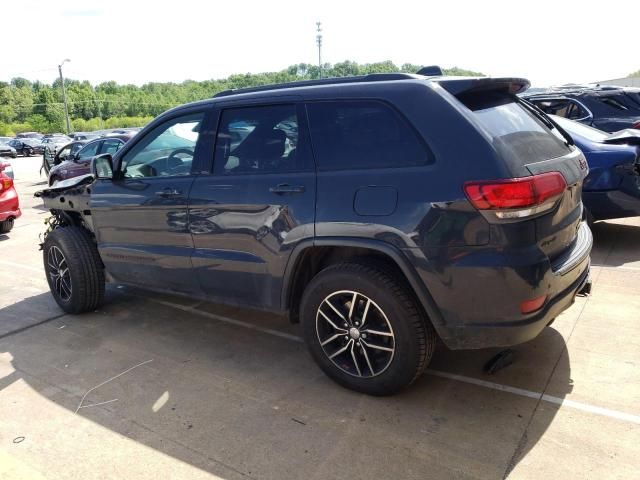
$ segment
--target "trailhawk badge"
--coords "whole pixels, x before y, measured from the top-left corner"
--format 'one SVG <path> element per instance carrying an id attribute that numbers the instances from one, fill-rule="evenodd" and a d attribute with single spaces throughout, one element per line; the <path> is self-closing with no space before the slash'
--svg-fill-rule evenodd
<path id="1" fill-rule="evenodd" d="M 581 170 L 587 170 L 587 162 L 584 156 L 580 156 L 578 159 L 578 163 Z"/>

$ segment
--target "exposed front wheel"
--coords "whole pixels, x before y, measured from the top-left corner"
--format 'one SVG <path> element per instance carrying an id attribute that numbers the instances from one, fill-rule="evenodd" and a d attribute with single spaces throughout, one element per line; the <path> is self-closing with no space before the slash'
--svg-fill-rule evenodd
<path id="1" fill-rule="evenodd" d="M 406 287 L 392 276 L 376 268 L 363 264 L 348 263 L 332 266 L 322 271 L 311 281 L 304 294 L 301 306 L 301 318 L 306 342 L 314 359 L 327 375 L 342 386 L 371 395 L 390 395 L 409 385 L 423 373 L 433 353 L 437 336 Z"/>
<path id="2" fill-rule="evenodd" d="M 80 313 L 96 309 L 103 302 L 105 287 L 105 280 L 103 267 L 95 244 L 88 234 L 83 228 L 70 226 L 57 228 L 48 235 L 43 246 L 43 255 L 44 267 L 51 293 L 58 304 L 66 313 Z"/>

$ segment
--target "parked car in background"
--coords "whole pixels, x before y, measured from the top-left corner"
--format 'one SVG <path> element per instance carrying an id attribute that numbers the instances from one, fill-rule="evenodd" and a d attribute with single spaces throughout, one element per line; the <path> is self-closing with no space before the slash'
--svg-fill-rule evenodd
<path id="1" fill-rule="evenodd" d="M 607 132 L 612 132 L 627 128 L 640 129 L 640 88 L 613 87 L 607 86 L 601 87 L 567 86 L 533 94 L 525 93 L 521 95 L 546 113 L 581 122 Z"/>
<path id="2" fill-rule="evenodd" d="M 80 140 L 78 141 L 73 141 L 56 148 L 46 148 L 43 157 L 43 168 L 48 177 L 51 168 L 55 165 L 58 165 L 66 160 L 71 160 L 87 142 L 86 140 Z"/>
<path id="3" fill-rule="evenodd" d="M 82 141 L 82 140 L 86 141 L 95 139 L 100 137 L 100 135 L 93 132 L 75 132 L 72 136 L 74 141 Z"/>
<path id="4" fill-rule="evenodd" d="M 16 138 L 20 139 L 27 138 L 32 138 L 39 139 L 43 138 L 43 134 L 36 132 L 24 132 L 16 134 Z"/>
<path id="5" fill-rule="evenodd" d="M 0 157 L 7 157 L 16 158 L 17 154 L 16 149 L 9 145 L 8 142 L 12 140 L 10 138 L 6 143 L 0 139 Z"/>
<path id="6" fill-rule="evenodd" d="M 15 219 L 21 216 L 21 212 L 19 206 L 19 199 L 16 191 L 14 187 L 14 183 L 12 178 L 5 174 L 4 170 L 0 168 L 0 234 L 6 234 L 13 228 Z"/>
<path id="7" fill-rule="evenodd" d="M 640 216 L 640 130 L 628 129 L 611 134 L 562 117 L 552 117 L 572 138 L 585 155 L 589 166 L 589 173 L 583 184 L 583 201 L 588 219 L 592 221 L 636 216 Z"/>
<path id="8" fill-rule="evenodd" d="M 18 138 L 11 140 L 8 144 L 16 150 L 17 155 L 21 155 L 26 157 L 44 153 L 44 147 L 40 139 L 36 138 L 28 137 L 23 138 Z"/>
<path id="9" fill-rule="evenodd" d="M 299 321 L 311 355 L 326 374 L 341 385 L 368 394 L 389 395 L 410 384 L 425 371 L 439 337 L 451 349 L 503 347 L 531 340 L 565 309 L 588 282 L 592 236 L 582 217 L 581 187 L 587 172 L 585 157 L 546 115 L 512 94 L 528 88 L 528 81 L 520 79 L 430 77 L 398 73 L 298 82 L 222 92 L 209 100 L 177 107 L 155 119 L 114 155 L 95 156 L 91 175 L 66 180 L 37 194 L 56 219 L 43 244 L 43 264 L 52 295 L 63 311 L 75 313 L 94 310 L 104 299 L 105 280 L 287 314 L 293 323 Z"/>
<path id="10" fill-rule="evenodd" d="M 114 135 L 93 140 L 84 145 L 75 153 L 71 153 L 71 149 L 77 149 L 76 142 L 69 145 L 69 154 L 58 164 L 50 167 L 48 181 L 49 185 L 55 185 L 59 181 L 86 174 L 90 172 L 90 163 L 93 157 L 107 153 L 113 155 L 128 141 L 133 137 L 133 134 L 124 134 L 120 135 Z"/>

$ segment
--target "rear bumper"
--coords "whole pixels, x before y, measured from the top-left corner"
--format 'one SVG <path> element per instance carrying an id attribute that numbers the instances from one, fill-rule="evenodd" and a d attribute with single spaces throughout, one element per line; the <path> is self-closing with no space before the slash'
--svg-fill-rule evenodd
<path id="1" fill-rule="evenodd" d="M 21 216 L 21 212 L 19 206 L 19 200 L 17 194 L 13 188 L 0 195 L 0 221 L 4 221 L 10 218 L 17 218 Z"/>
<path id="2" fill-rule="evenodd" d="M 21 216 L 21 210 L 18 208 L 15 210 L 0 211 L 0 221 L 4 221 L 10 218 L 17 218 Z"/>
<path id="3" fill-rule="evenodd" d="M 582 222 L 575 243 L 561 258 L 552 262 L 539 251 L 520 252 L 516 254 L 493 252 L 472 258 L 473 254 L 468 255 L 462 263 L 447 269 L 447 288 L 427 284 L 434 281 L 432 274 L 423 278 L 441 313 L 441 323 L 433 324 L 444 343 L 451 349 L 473 349 L 511 346 L 533 339 L 555 318 L 573 304 L 576 295 L 588 280 L 593 239 L 586 222 Z M 526 315 L 520 312 L 520 302 L 538 297 L 546 294 L 546 300 L 541 309 Z"/>

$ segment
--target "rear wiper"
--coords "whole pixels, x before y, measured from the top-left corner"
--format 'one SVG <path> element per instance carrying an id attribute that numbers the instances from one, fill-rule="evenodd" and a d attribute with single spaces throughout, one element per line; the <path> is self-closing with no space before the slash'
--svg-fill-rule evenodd
<path id="1" fill-rule="evenodd" d="M 538 107 L 532 103 L 522 98 L 517 97 L 517 101 L 526 109 L 533 114 L 545 124 L 548 128 L 552 129 L 556 128 L 564 138 L 567 146 L 575 146 L 573 139 L 563 128 L 552 119 L 548 116 Z"/>

